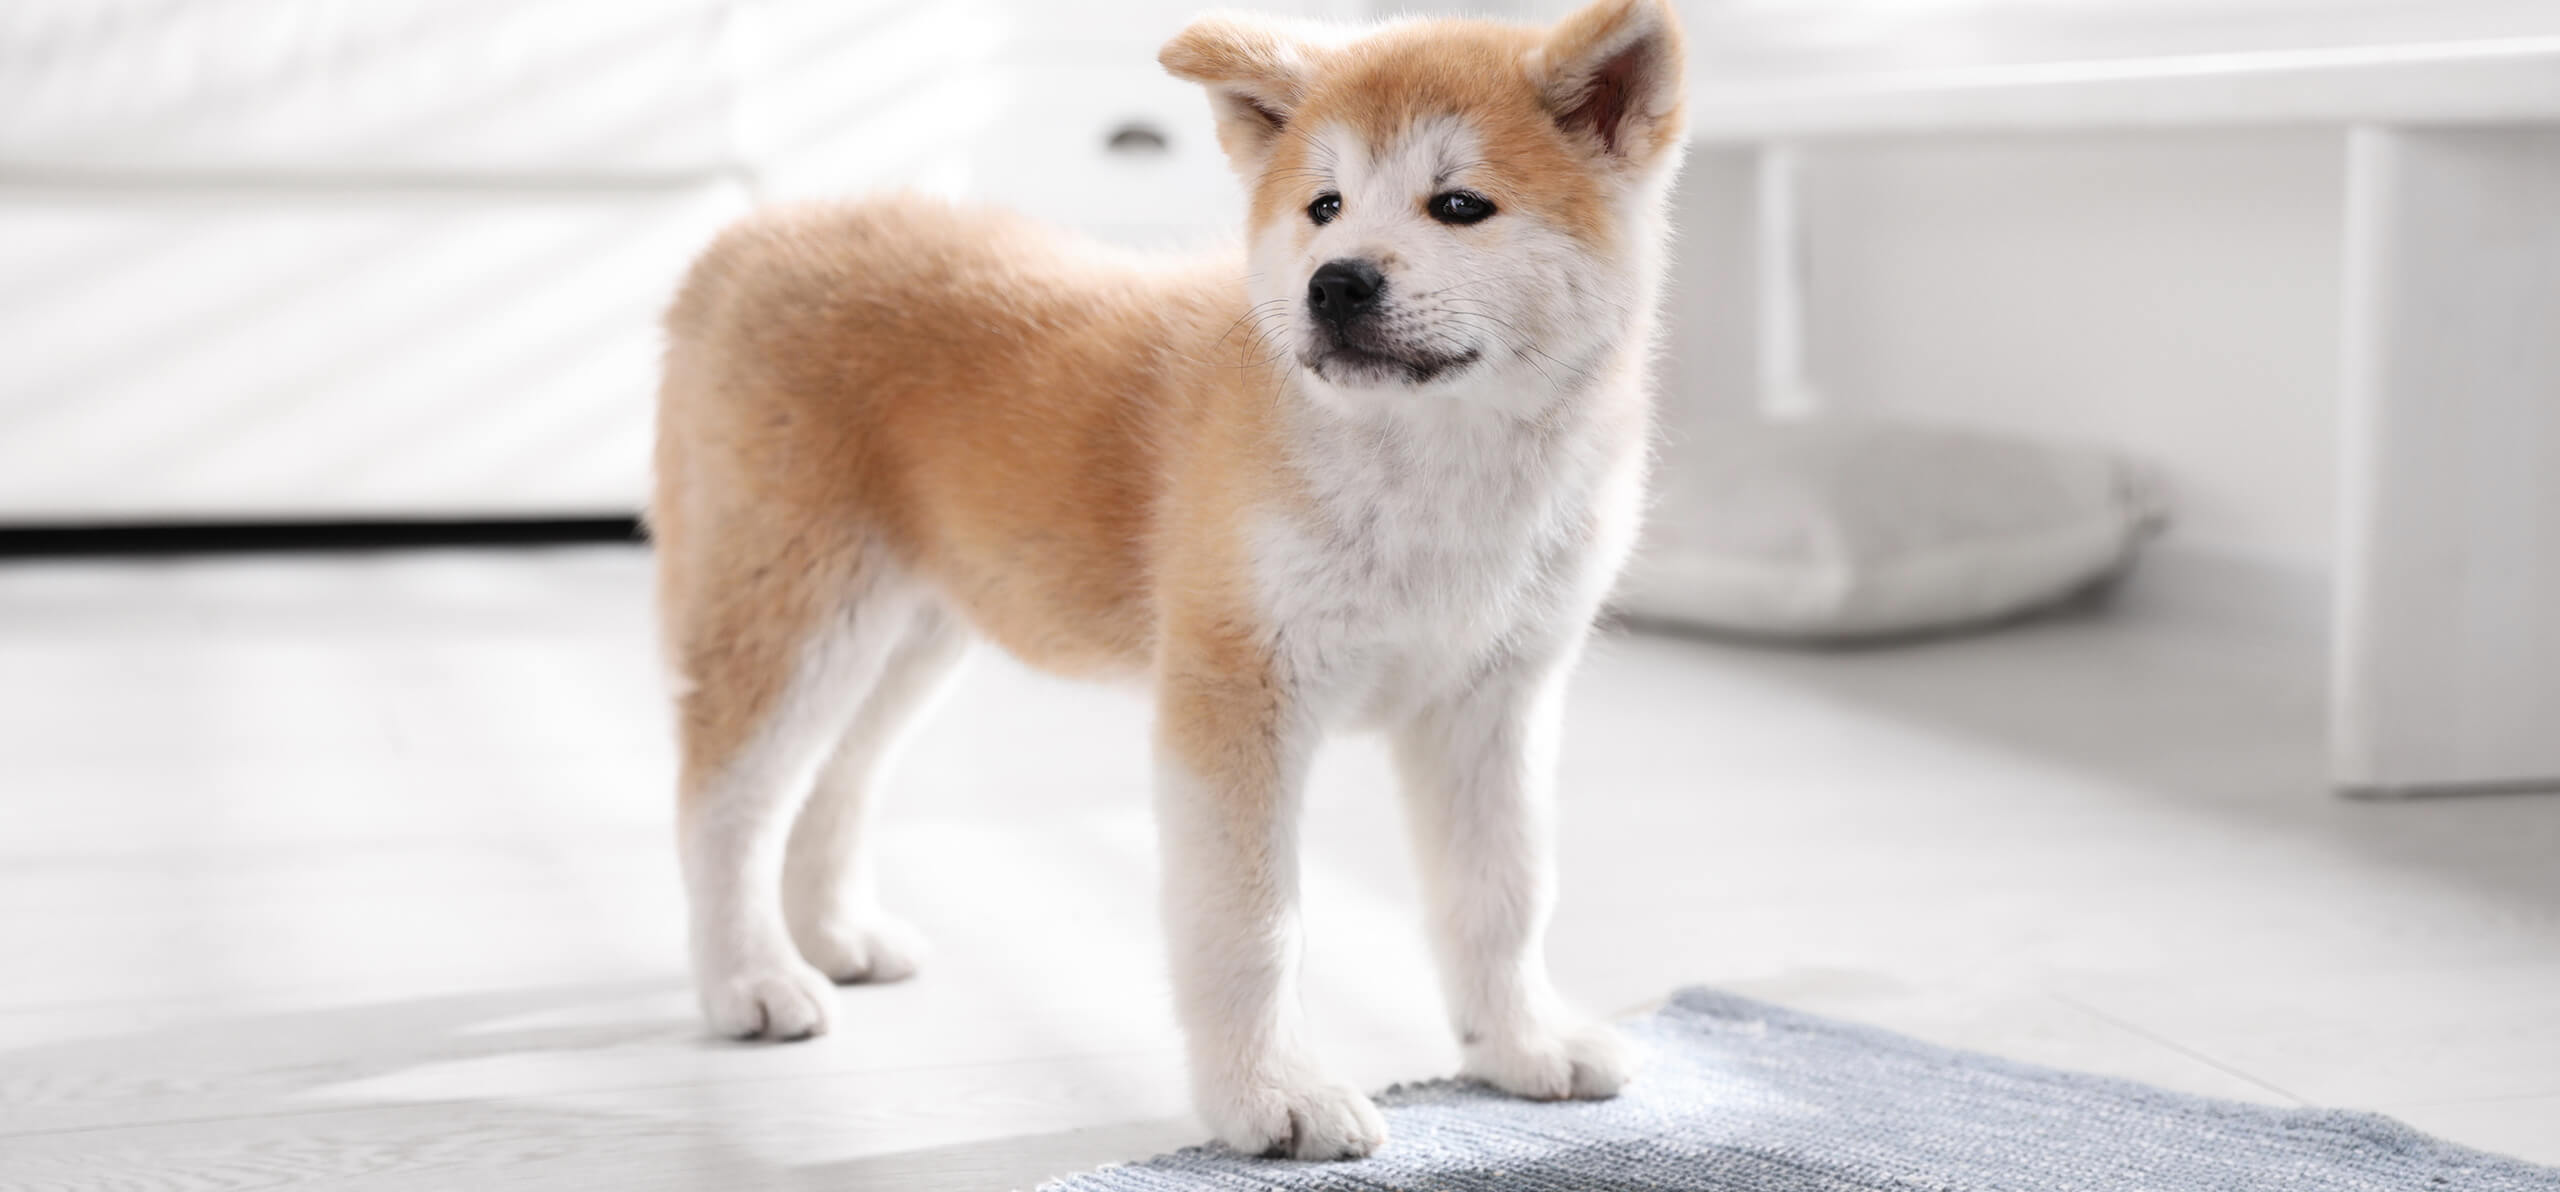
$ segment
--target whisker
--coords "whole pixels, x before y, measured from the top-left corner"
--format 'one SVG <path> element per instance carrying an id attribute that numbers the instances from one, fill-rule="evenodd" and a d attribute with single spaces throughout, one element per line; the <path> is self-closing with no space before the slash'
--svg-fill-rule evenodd
<path id="1" fill-rule="evenodd" d="M 1223 342 L 1240 327 L 1255 317 L 1262 307 L 1286 301 L 1285 299 L 1274 299 L 1247 309 L 1223 334 L 1211 343 L 1213 347 Z"/>

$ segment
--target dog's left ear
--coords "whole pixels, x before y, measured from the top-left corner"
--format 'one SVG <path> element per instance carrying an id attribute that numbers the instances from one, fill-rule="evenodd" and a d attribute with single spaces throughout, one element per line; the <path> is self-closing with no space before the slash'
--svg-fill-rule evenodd
<path id="1" fill-rule="evenodd" d="M 1670 0 L 1598 0 L 1562 20 L 1530 56 L 1528 66 L 1557 124 L 1602 159 L 1629 168 L 1642 168 L 1658 160 L 1684 134 L 1684 44 Z"/>
<path id="2" fill-rule="evenodd" d="M 1259 171 L 1302 100 L 1322 46 L 1286 25 L 1244 14 L 1214 13 L 1197 19 L 1161 49 L 1158 61 L 1174 76 L 1206 85 L 1217 117 L 1220 142 L 1236 168 L 1249 179 Z"/>

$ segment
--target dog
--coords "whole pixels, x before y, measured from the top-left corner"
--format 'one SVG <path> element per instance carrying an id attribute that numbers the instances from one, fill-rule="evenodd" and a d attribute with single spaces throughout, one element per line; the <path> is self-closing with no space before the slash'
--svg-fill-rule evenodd
<path id="1" fill-rule="evenodd" d="M 1549 28 L 1435 19 L 1348 30 L 1211 14 L 1162 47 L 1161 65 L 1208 90 L 1219 140 L 1249 194 L 1244 253 L 1187 263 L 1146 263 L 993 211 L 910 197 L 773 209 L 728 228 L 699 257 L 670 309 L 651 508 L 662 631 L 677 685 L 679 836 L 699 994 L 712 1028 L 726 1036 L 797 1039 L 827 1030 L 836 983 L 898 980 L 915 969 L 916 938 L 878 902 L 866 820 L 885 759 L 973 639 L 989 639 L 1040 669 L 1152 684 L 1165 930 L 1196 1105 L 1219 1139 L 1245 1153 L 1323 1160 L 1368 1155 L 1386 1138 L 1375 1106 L 1312 1061 L 1297 1011 L 1296 818 L 1311 751 L 1328 731 L 1379 728 L 1393 739 L 1447 1003 L 1468 1075 L 1527 1098 L 1609 1098 L 1632 1076 L 1632 1054 L 1612 1030 L 1568 1010 L 1544 974 L 1543 938 L 1553 897 L 1552 788 L 1564 684 L 1638 529 L 1651 432 L 1648 362 L 1683 133 L 1682 36 L 1668 0 L 1599 0 Z"/>

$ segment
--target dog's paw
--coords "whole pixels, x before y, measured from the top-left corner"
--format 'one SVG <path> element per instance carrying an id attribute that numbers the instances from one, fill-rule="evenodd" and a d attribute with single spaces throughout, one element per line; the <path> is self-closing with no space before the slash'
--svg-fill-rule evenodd
<path id="1" fill-rule="evenodd" d="M 1538 1100 L 1603 1099 L 1615 1096 L 1635 1072 L 1636 1053 L 1613 1028 L 1596 1022 L 1559 1027 L 1545 1027 L 1487 1037 L 1465 1047 L 1464 1074 L 1519 1097 Z"/>
<path id="2" fill-rule="evenodd" d="M 775 963 L 727 965 L 723 971 L 705 971 L 700 978 L 699 993 L 712 1031 L 728 1038 L 794 1041 L 825 1033 L 829 1027 L 835 991 L 827 976 L 794 956 Z"/>
<path id="3" fill-rule="evenodd" d="M 1369 1098 L 1349 1086 L 1304 1077 L 1298 1081 L 1266 1079 L 1211 1093 L 1204 1100 L 1202 1112 L 1221 1141 L 1241 1153 L 1263 1157 L 1309 1160 L 1342 1160 L 1366 1157 L 1386 1142 L 1386 1122 Z"/>
<path id="4" fill-rule="evenodd" d="M 809 926 L 795 928 L 793 934 L 800 955 L 836 984 L 899 982 L 916 974 L 921 940 L 911 927 L 895 917 L 874 911 L 864 917 L 828 916 Z"/>

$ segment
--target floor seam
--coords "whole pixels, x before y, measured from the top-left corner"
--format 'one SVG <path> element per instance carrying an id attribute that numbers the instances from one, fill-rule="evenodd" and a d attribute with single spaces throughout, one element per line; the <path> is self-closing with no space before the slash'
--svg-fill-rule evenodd
<path id="1" fill-rule="evenodd" d="M 2174 1040 L 2117 1015 L 2109 1013 L 2075 996 L 2048 988 L 2047 995 L 2108 1023 L 2249 1084 L 2265 1090 L 2298 1106 L 2307 1106 L 2312 1103 L 2306 1098 L 2200 1050 Z"/>
<path id="2" fill-rule="evenodd" d="M 2440 1108 L 2550 1099 L 2560 1100 L 2560 1089 L 2483 1096 L 2384 1102 L 2376 1107 L 2385 1111 Z"/>

